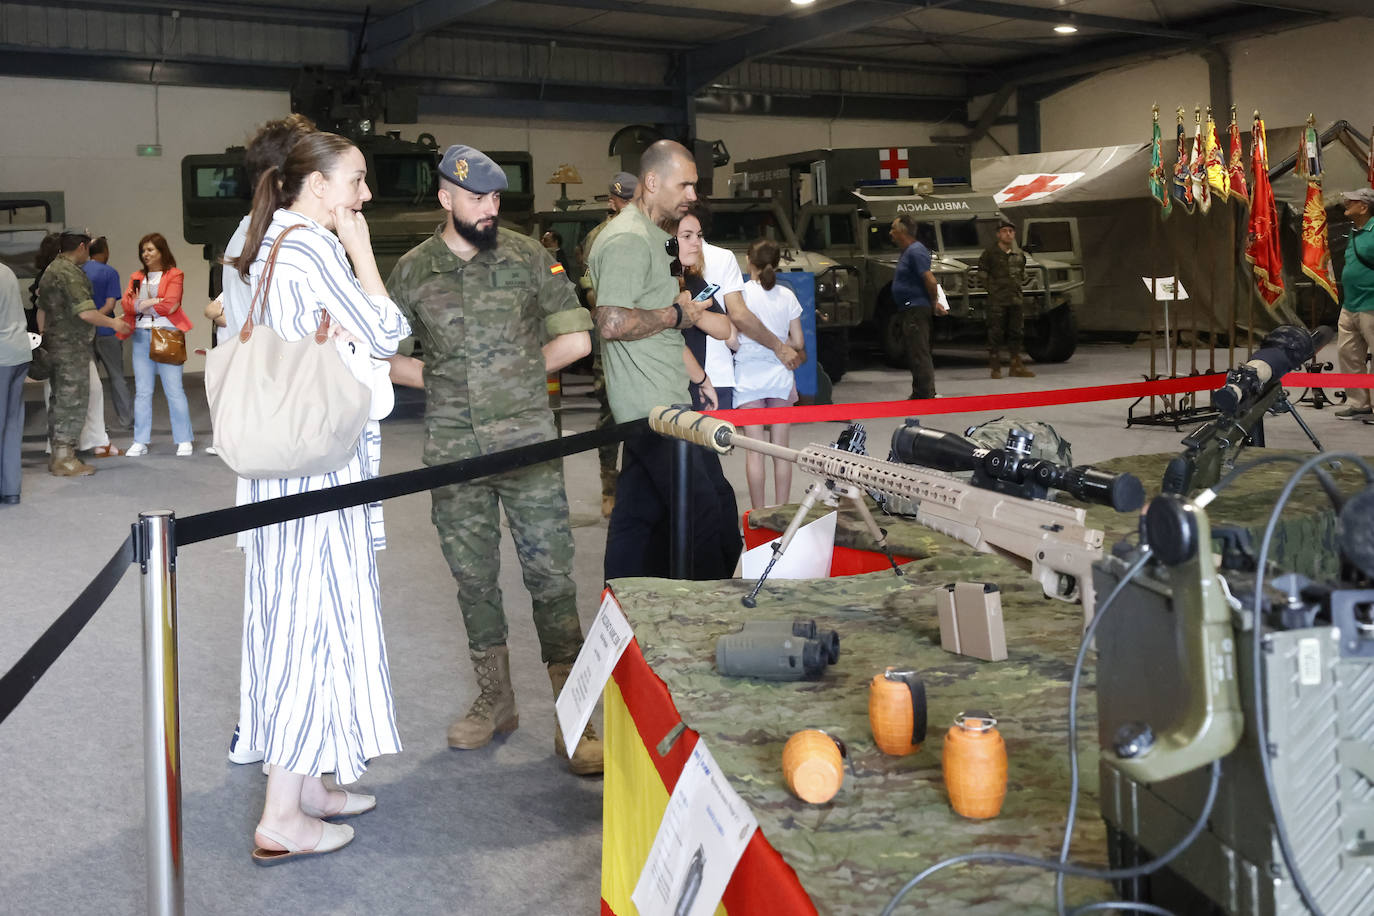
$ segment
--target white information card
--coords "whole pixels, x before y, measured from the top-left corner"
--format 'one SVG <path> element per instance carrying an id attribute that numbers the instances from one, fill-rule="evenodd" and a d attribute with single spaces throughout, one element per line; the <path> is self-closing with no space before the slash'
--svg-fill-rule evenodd
<path id="1" fill-rule="evenodd" d="M 608 588 L 563 690 L 556 700 L 556 714 L 570 758 L 575 751 L 580 737 L 591 717 L 597 702 L 613 670 L 633 636 L 632 630 L 612 592 Z"/>
<path id="2" fill-rule="evenodd" d="M 671 795 L 646 863 L 631 897 L 641 916 L 709 916 L 715 911 L 732 874 L 757 825 L 756 817 L 723 777 L 703 740 L 698 739 Z"/>

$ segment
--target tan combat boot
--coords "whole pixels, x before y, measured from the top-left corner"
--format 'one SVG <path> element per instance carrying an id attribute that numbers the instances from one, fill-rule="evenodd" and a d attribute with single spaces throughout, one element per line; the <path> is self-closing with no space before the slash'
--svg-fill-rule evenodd
<path id="1" fill-rule="evenodd" d="M 613 468 L 608 472 L 604 469 L 601 474 L 602 492 L 601 512 L 603 517 L 609 518 L 614 508 L 617 479 L 617 472 Z"/>
<path id="2" fill-rule="evenodd" d="M 448 746 L 459 749 L 475 749 L 487 745 L 496 733 L 510 733 L 518 727 L 518 715 L 510 675 L 508 648 L 504 645 L 490 648 L 483 653 L 471 653 L 479 694 L 464 718 L 453 723 L 447 731 Z"/>
<path id="3" fill-rule="evenodd" d="M 80 476 L 88 476 L 96 473 L 96 468 L 80 461 L 76 456 L 74 448 L 69 445 L 60 445 L 54 444 L 48 467 L 52 475 L 61 477 Z"/>
<path id="4" fill-rule="evenodd" d="M 1009 376 L 1013 377 L 1030 378 L 1035 377 L 1035 373 L 1024 366 L 1019 355 L 1013 355 L 1010 362 Z"/>
<path id="5" fill-rule="evenodd" d="M 989 356 L 989 360 L 990 378 L 999 380 L 1002 376 L 1000 358 L 1000 353 L 997 351 L 990 351 Z"/>
<path id="6" fill-rule="evenodd" d="M 600 775 L 603 771 L 603 743 L 597 736 L 590 721 L 585 729 L 571 758 L 568 758 L 566 745 L 555 717 L 555 749 L 560 758 L 567 759 L 570 771 L 577 775 Z M 549 664 L 548 670 L 556 701 L 568 678 L 572 667 L 571 663 Z"/>

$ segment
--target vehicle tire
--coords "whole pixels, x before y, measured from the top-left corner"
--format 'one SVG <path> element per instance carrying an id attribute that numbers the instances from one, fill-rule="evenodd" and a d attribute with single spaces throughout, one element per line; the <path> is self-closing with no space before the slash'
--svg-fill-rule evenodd
<path id="1" fill-rule="evenodd" d="M 817 360 L 832 382 L 838 382 L 846 372 L 849 358 L 850 337 L 848 328 L 840 328 L 817 333 Z"/>
<path id="2" fill-rule="evenodd" d="M 1035 362 L 1054 363 L 1067 361 L 1075 351 L 1078 339 L 1077 319 L 1070 305 L 1062 305 L 1037 318 L 1027 326 L 1027 333 L 1024 341 L 1026 351 Z"/>
<path id="3" fill-rule="evenodd" d="M 880 342 L 885 362 L 893 368 L 909 369 L 909 355 L 905 340 L 904 328 L 900 316 L 891 297 L 890 288 L 884 290 L 880 296 L 877 306 L 875 321 L 880 338 Z"/>

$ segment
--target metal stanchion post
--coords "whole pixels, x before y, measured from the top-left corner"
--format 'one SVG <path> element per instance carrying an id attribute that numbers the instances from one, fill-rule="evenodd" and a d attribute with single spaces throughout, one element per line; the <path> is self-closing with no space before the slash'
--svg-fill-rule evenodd
<path id="1" fill-rule="evenodd" d="M 686 579 L 690 577 L 691 555 L 690 466 L 692 444 L 684 440 L 674 438 L 670 494 L 670 577 L 676 579 Z"/>
<path id="2" fill-rule="evenodd" d="M 134 533 L 142 579 L 145 761 L 145 803 L 148 849 L 148 912 L 154 914 L 180 916 L 184 911 L 184 893 L 177 658 L 174 513 L 170 510 L 150 510 L 141 513 Z"/>

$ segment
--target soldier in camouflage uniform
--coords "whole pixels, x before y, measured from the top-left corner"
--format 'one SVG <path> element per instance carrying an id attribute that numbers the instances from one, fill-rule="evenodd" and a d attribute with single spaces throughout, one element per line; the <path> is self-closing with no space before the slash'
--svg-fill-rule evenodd
<path id="1" fill-rule="evenodd" d="M 997 231 L 997 243 L 984 251 L 980 257 L 979 266 L 984 276 L 987 290 L 987 317 L 990 378 L 1001 378 L 1000 352 L 1005 342 L 1010 358 L 1009 375 L 1013 377 L 1034 377 L 1034 373 L 1025 367 L 1021 360 L 1023 333 L 1022 287 L 1025 279 L 1026 267 L 1026 255 L 1015 248 L 1015 226 L 1003 218 Z"/>
<path id="2" fill-rule="evenodd" d="M 89 366 L 95 326 L 108 327 L 121 334 L 128 334 L 130 329 L 121 319 L 102 314 L 96 309 L 91 283 L 81 267 L 89 258 L 90 236 L 81 230 L 65 230 L 60 236 L 57 256 L 44 271 L 37 285 L 37 305 L 41 313 L 40 326 L 53 367 L 50 381 L 52 393 L 48 409 L 48 428 L 52 451 L 48 469 L 54 476 L 85 476 L 95 473 L 95 468 L 80 461 L 75 453 L 87 410 L 89 395 Z"/>
<path id="3" fill-rule="evenodd" d="M 441 161 L 438 199 L 450 217 L 425 241 L 402 257 L 387 282 L 388 292 L 409 319 L 422 344 L 426 362 L 404 359 L 394 362 L 393 379 L 427 390 L 425 464 L 435 465 L 557 438 L 545 391 L 546 375 L 590 353 L 591 322 L 562 266 L 537 241 L 497 226 L 501 190 L 508 186 L 504 171 L 482 152 L 461 145 L 450 147 Z M 550 462 L 432 491 L 432 515 L 444 554 L 459 585 L 458 596 L 480 692 L 467 714 L 448 729 L 449 745 L 461 749 L 478 748 L 519 725 L 506 645 L 508 630 L 498 583 L 500 527 L 497 502 L 503 505 L 532 601 L 534 620 L 556 697 L 582 645 L 572 572 L 573 548 L 561 463 Z M 589 726 L 568 765 L 579 775 L 602 772 L 602 745 Z M 555 748 L 566 758 L 561 732 L 555 729 Z"/>
<path id="4" fill-rule="evenodd" d="M 608 213 L 606 218 L 589 232 L 583 242 L 583 264 L 589 265 L 593 244 L 600 233 L 621 210 L 632 201 L 638 186 L 638 177 L 626 172 L 618 172 L 608 186 Z M 601 472 L 603 517 L 609 517 L 614 506 L 617 475 L 616 467 L 618 444 L 598 448 Z M 615 425 L 606 391 L 599 339 L 594 347 L 593 368 L 593 390 L 599 405 L 596 429 L 603 429 Z M 585 292 L 588 308 L 595 310 L 596 298 L 589 267 L 586 267 L 579 283 Z"/>

